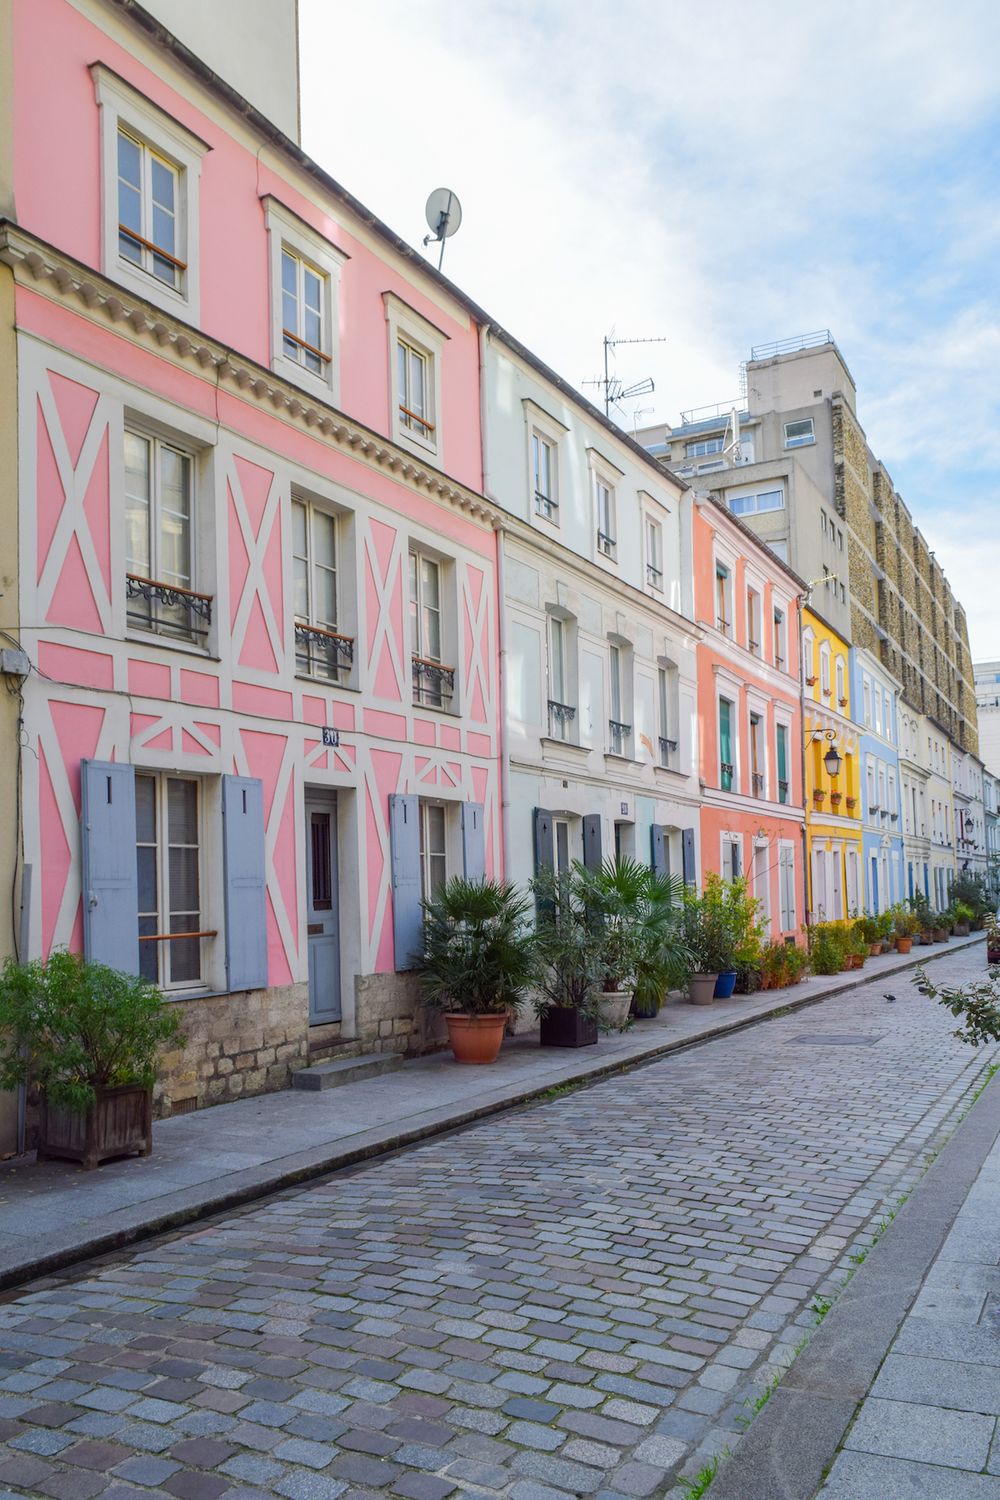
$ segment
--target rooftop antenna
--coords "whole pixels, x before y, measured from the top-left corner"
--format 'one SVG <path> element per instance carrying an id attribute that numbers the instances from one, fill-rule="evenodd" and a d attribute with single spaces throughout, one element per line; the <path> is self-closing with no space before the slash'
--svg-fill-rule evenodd
<path id="1" fill-rule="evenodd" d="M 609 368 L 609 353 L 619 345 L 649 344 L 667 342 L 666 337 L 617 338 L 614 328 L 603 339 L 604 367 L 603 378 L 584 382 L 582 384 L 603 387 L 605 412 L 606 417 L 610 417 L 611 405 L 620 406 L 622 401 L 654 392 L 655 388 L 653 378 L 646 378 L 626 388 L 618 377 L 611 376 Z"/>
<path id="2" fill-rule="evenodd" d="M 424 246 L 433 243 L 440 243 L 441 248 L 439 258 L 438 269 L 441 270 L 446 240 L 457 232 L 462 220 L 462 211 L 458 197 L 451 189 L 440 188 L 433 191 L 428 198 L 425 209 L 426 222 L 432 233 L 423 239 Z"/>

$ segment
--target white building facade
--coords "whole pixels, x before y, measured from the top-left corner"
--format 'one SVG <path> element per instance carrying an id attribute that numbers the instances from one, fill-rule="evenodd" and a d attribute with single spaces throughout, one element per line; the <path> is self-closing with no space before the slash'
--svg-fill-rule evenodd
<path id="1" fill-rule="evenodd" d="M 592 866 L 617 853 L 694 881 L 698 872 L 699 789 L 697 768 L 696 665 L 692 594 L 690 493 L 585 401 L 498 329 L 483 332 L 484 489 L 509 516 L 502 533 L 502 691 L 505 708 L 503 787 L 505 867 L 509 877 L 523 884 L 540 868 L 567 868 L 577 858 Z"/>

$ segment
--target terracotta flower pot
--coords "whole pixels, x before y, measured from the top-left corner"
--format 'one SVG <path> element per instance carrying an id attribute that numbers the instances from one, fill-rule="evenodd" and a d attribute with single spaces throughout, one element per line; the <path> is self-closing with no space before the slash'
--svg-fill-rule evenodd
<path id="1" fill-rule="evenodd" d="M 718 979 L 718 973 L 706 973 L 702 974 L 693 974 L 690 978 L 688 984 L 688 997 L 691 1004 L 706 1005 L 713 1003 L 716 983 Z"/>
<path id="2" fill-rule="evenodd" d="M 897 951 L 901 954 L 909 954 L 912 947 L 912 937 L 897 937 L 896 942 Z"/>
<path id="3" fill-rule="evenodd" d="M 876 942 L 872 942 L 869 946 L 869 952 L 870 956 L 877 956 L 882 954 L 882 944 L 880 940 Z"/>
<path id="4" fill-rule="evenodd" d="M 447 1013 L 444 1018 L 447 1026 L 450 1045 L 456 1062 L 472 1064 L 489 1064 L 495 1062 L 500 1049 L 507 1021 L 507 1012 L 497 1014 L 479 1015 L 469 1015 L 458 1013 Z"/>

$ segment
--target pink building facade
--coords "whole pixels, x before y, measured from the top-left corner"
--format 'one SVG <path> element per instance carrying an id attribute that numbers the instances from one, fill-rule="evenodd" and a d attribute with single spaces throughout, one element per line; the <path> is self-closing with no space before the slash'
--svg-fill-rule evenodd
<path id="1" fill-rule="evenodd" d="M 16 875 L 27 956 L 65 945 L 154 978 L 184 1009 L 189 1046 L 167 1062 L 164 1109 L 287 1084 L 291 1070 L 335 1046 L 405 1050 L 423 1045 L 408 968 L 419 934 L 421 896 L 451 874 L 501 870 L 496 514 L 482 496 L 478 327 L 472 308 L 263 119 L 111 0 L 14 0 L 14 216 L 0 225 L 0 257 L 14 281 L 17 373 L 19 639 L 32 667 L 22 686 L 22 850 Z"/>
<path id="2" fill-rule="evenodd" d="M 703 872 L 717 872 L 727 881 L 744 875 L 759 903 L 770 940 L 798 940 L 805 917 L 803 870 L 804 789 L 802 771 L 802 726 L 798 602 L 803 585 L 781 561 L 717 501 L 702 495 L 695 500 L 693 530 L 695 617 L 703 632 L 697 646 L 700 741 L 699 760 L 702 781 L 701 846 Z"/>

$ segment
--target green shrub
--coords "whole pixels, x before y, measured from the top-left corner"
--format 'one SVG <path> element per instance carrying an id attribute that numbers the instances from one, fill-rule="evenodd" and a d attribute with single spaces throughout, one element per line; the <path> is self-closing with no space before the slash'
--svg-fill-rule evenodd
<path id="1" fill-rule="evenodd" d="M 165 1046 L 182 1043 L 183 1033 L 176 1014 L 156 986 L 137 976 L 127 974 L 61 949 L 48 958 L 20 964 L 8 957 L 0 974 L 0 1086 L 10 1089 L 21 1083 L 37 1083 L 49 1101 L 82 1115 L 94 1104 L 98 1091 L 128 1085 L 151 1087 L 156 1080 L 158 1055 Z"/>

